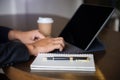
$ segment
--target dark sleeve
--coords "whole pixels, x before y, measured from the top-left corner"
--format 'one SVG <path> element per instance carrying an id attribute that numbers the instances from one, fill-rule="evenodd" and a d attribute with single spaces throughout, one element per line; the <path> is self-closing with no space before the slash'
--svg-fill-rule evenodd
<path id="1" fill-rule="evenodd" d="M 0 44 L 0 67 L 10 66 L 11 65 L 22 62 L 27 61 L 29 58 L 29 53 L 27 47 L 23 44 L 19 42 L 15 42 L 11 41 L 13 42 L 9 42 L 2 44 Z"/>
<path id="2" fill-rule="evenodd" d="M 9 31 L 12 30 L 11 28 L 0 26 L 0 43 L 3 43 L 9 41 L 8 36 Z"/>

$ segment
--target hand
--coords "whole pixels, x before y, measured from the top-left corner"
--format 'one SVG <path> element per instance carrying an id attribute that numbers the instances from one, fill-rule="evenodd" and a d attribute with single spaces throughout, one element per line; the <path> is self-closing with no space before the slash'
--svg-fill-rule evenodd
<path id="1" fill-rule="evenodd" d="M 45 38 L 38 30 L 34 30 L 30 31 L 22 32 L 21 33 L 19 37 L 19 40 L 24 43 L 32 43 L 36 41 L 37 40 L 39 40 Z"/>
<path id="2" fill-rule="evenodd" d="M 45 36 L 41 34 L 38 30 L 25 31 L 21 31 L 13 30 L 9 33 L 9 39 L 12 40 L 16 39 L 19 40 L 23 43 L 27 44 L 28 43 L 32 43 L 36 41 L 37 40 L 39 40 L 45 38 Z"/>
<path id="3" fill-rule="evenodd" d="M 35 55 L 35 56 L 39 53 L 46 52 L 44 53 L 52 51 L 56 49 L 60 49 L 58 50 L 62 51 L 64 47 L 65 46 L 64 41 L 62 37 L 57 37 L 59 38 L 45 38 L 35 42 L 36 43 L 28 44 L 34 46 L 31 48 L 32 50 L 29 49 L 29 50 L 31 54 L 31 55 Z"/>

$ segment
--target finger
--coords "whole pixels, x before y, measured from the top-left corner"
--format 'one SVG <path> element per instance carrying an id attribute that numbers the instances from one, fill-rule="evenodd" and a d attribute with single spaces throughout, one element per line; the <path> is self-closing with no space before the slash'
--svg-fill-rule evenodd
<path id="1" fill-rule="evenodd" d="M 39 37 L 43 39 L 44 38 L 46 37 L 44 35 L 40 33 L 39 36 Z"/>
<path id="2" fill-rule="evenodd" d="M 41 34 L 40 35 L 36 34 L 38 35 L 33 36 L 33 40 L 35 41 L 46 38 Z"/>
<path id="3" fill-rule="evenodd" d="M 35 36 L 40 39 L 46 38 L 45 37 L 43 34 L 39 33 Z"/>
<path id="4" fill-rule="evenodd" d="M 34 33 L 32 34 L 35 34 L 35 37 L 39 38 L 43 38 L 42 39 L 46 37 L 41 33 L 40 34 L 39 30 L 34 30 Z"/>
<path id="5" fill-rule="evenodd" d="M 54 44 L 54 49 L 59 49 L 59 51 L 62 51 L 63 50 L 63 46 L 60 44 Z"/>
<path id="6" fill-rule="evenodd" d="M 51 43 L 55 44 L 60 44 L 63 48 L 65 46 L 64 42 L 59 40 L 54 41 Z"/>
<path id="7" fill-rule="evenodd" d="M 54 40 L 53 43 L 58 43 L 62 45 L 64 47 L 65 46 L 64 39 L 61 37 L 57 38 L 52 39 Z"/>
<path id="8" fill-rule="evenodd" d="M 61 37 L 56 37 L 58 38 L 52 38 L 55 40 L 65 40 Z"/>

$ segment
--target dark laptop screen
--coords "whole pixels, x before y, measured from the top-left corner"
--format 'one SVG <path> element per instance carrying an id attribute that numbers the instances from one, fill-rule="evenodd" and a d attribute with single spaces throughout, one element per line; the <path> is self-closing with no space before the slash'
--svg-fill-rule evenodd
<path id="1" fill-rule="evenodd" d="M 112 14 L 114 9 L 110 7 L 99 6 L 93 5 L 82 4 L 78 9 L 71 19 L 68 23 L 63 30 L 60 35 L 61 36 L 65 39 L 65 41 L 74 45 L 84 50 L 87 50 L 93 41 L 101 30 Z"/>

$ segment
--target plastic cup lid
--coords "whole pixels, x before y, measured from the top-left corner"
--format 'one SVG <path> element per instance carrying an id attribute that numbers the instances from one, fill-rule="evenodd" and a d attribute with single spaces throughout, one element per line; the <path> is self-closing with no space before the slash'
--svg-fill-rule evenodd
<path id="1" fill-rule="evenodd" d="M 44 17 L 39 17 L 37 21 L 39 23 L 53 23 L 54 22 L 52 18 Z"/>

